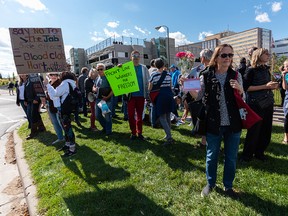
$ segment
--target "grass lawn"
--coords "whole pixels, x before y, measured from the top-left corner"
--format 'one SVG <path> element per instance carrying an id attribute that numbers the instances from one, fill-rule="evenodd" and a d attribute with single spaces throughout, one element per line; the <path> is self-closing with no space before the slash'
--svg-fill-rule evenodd
<path id="1" fill-rule="evenodd" d="M 44 215 L 94 215 L 98 216 L 117 215 L 182 215 L 288 215 L 288 145 L 281 144 L 283 137 L 283 126 L 273 126 L 272 140 L 267 152 L 269 158 L 267 162 L 254 161 L 244 164 L 238 163 L 234 187 L 240 194 L 240 198 L 236 201 L 222 194 L 223 153 L 220 154 L 217 184 L 218 188 L 208 198 L 202 198 L 199 193 L 206 184 L 205 171 L 205 149 L 198 147 L 199 138 L 190 137 L 190 128 L 187 123 L 178 127 L 173 126 L 173 136 L 176 141 L 175 145 L 169 148 L 161 146 L 164 133 L 163 129 L 153 129 L 149 126 L 144 126 L 143 136 L 147 137 L 147 141 L 129 141 L 129 123 L 122 120 L 122 114 L 117 110 L 120 117 L 113 120 L 113 135 L 107 137 L 99 132 L 89 132 L 89 118 L 81 118 L 82 128 L 73 123 L 73 127 L 76 137 L 78 152 L 75 156 L 68 158 L 61 158 L 62 152 L 57 151 L 64 143 L 53 146 L 49 144 L 57 138 L 46 113 L 42 114 L 47 131 L 38 135 L 36 139 L 23 142 L 26 157 L 36 184 L 39 201 L 38 212 Z M 29 132 L 25 123 L 18 132 L 24 141 Z M 242 132 L 240 151 L 242 151 L 246 131 Z M 98 128 L 102 129 L 98 122 L 97 123 Z"/>

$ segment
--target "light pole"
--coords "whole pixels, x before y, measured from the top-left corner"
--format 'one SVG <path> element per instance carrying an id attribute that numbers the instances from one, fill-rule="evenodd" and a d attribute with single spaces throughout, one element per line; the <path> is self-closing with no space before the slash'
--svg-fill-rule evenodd
<path id="1" fill-rule="evenodd" d="M 162 27 L 166 28 L 167 36 L 167 55 L 168 67 L 170 67 L 170 55 L 169 40 L 169 28 L 165 25 L 159 25 L 161 26 L 156 26 L 155 28 L 158 32 L 161 27 Z"/>

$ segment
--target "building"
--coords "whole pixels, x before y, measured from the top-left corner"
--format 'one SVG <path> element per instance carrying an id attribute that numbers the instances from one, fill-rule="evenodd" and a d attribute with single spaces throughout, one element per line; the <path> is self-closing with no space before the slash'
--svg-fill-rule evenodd
<path id="1" fill-rule="evenodd" d="M 276 57 L 286 56 L 288 59 L 288 38 L 282 38 L 284 39 L 275 40 L 274 45 L 273 49 L 272 47 L 272 52 L 276 54 L 278 56 Z"/>
<path id="2" fill-rule="evenodd" d="M 233 47 L 234 51 L 234 55 L 233 62 L 235 67 L 238 66 L 241 58 L 244 57 L 248 60 L 248 55 L 247 51 L 253 46 L 264 48 L 268 49 L 271 53 L 271 42 L 272 34 L 271 30 L 260 28 L 255 28 L 244 31 L 238 33 L 230 31 L 226 31 L 209 36 L 206 37 L 204 41 L 176 47 L 176 51 L 191 51 L 197 59 L 199 56 L 199 54 L 202 49 L 206 48 L 214 50 L 219 44 L 223 44 L 225 43 L 229 44 Z M 288 38 L 286 43 L 288 47 Z"/>
<path id="3" fill-rule="evenodd" d="M 261 48 L 265 48 L 269 50 L 270 53 L 271 51 L 271 44 L 272 34 L 271 30 L 266 29 L 262 28 L 255 28 L 233 34 L 232 35 L 221 38 L 219 40 L 221 44 L 229 44 L 233 47 L 234 51 L 234 56 L 233 61 L 235 65 L 234 66 L 240 65 L 239 64 L 240 60 L 243 56 L 244 57 L 248 60 L 248 55 L 247 51 L 253 46 Z"/>
<path id="4" fill-rule="evenodd" d="M 146 39 L 141 39 L 123 36 L 118 38 L 113 38 L 111 37 L 87 49 L 86 52 L 88 63 L 89 65 L 94 66 L 98 63 L 103 63 L 107 65 L 111 64 L 115 65 L 124 63 L 130 61 L 130 55 L 133 50 L 139 51 L 142 56 L 140 63 L 149 66 L 151 60 L 155 58 L 162 57 L 168 64 L 168 58 L 167 60 L 168 53 L 167 44 L 167 38 L 160 38 L 154 39 L 153 37 L 150 41 L 146 41 Z M 174 59 L 175 53 L 175 39 L 170 38 L 169 43 L 170 63 Z"/>
<path id="5" fill-rule="evenodd" d="M 71 71 L 75 73 L 77 75 L 79 75 L 83 66 L 84 68 L 87 64 L 86 54 L 84 49 L 82 48 L 73 48 L 69 50 L 70 56 Z"/>

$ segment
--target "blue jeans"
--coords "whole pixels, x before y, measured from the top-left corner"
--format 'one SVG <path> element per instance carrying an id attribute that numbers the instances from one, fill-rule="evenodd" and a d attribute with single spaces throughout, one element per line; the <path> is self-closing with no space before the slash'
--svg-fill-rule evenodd
<path id="1" fill-rule="evenodd" d="M 61 124 L 61 120 L 60 122 L 59 115 L 57 113 L 53 113 L 49 110 L 49 106 L 48 104 L 47 110 L 51 121 L 55 131 L 58 139 L 61 140 L 64 138 L 63 135 L 63 130 Z"/>
<path id="2" fill-rule="evenodd" d="M 101 99 L 97 99 L 96 102 L 96 119 L 98 120 L 106 134 L 108 135 L 112 133 L 112 113 L 110 112 L 104 115 L 106 116 L 104 117 L 103 118 L 102 111 L 98 106 L 97 104 L 101 101 Z M 111 112 L 112 106 L 112 100 L 108 100 L 110 101 L 106 101 L 106 103 L 110 110 Z"/>
<path id="3" fill-rule="evenodd" d="M 235 177 L 237 156 L 240 140 L 241 132 L 233 133 L 229 126 L 221 126 L 220 129 L 219 135 L 212 134 L 208 132 L 206 136 L 207 145 L 206 150 L 207 148 L 206 159 L 206 176 L 209 186 L 214 187 L 216 183 L 217 175 L 218 158 L 221 144 L 222 138 L 224 139 L 224 149 L 225 159 L 224 164 L 223 183 L 226 189 L 229 189 L 233 187 L 233 182 Z"/>
<path id="4" fill-rule="evenodd" d="M 128 109 L 127 100 L 124 100 L 122 96 L 122 108 L 121 108 L 124 115 L 124 119 L 128 119 Z"/>

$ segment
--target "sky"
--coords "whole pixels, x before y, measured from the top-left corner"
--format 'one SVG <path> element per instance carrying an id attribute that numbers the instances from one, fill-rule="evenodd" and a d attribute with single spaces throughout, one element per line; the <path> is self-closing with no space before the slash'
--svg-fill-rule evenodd
<path id="1" fill-rule="evenodd" d="M 169 28 L 169 36 L 175 39 L 176 46 L 191 43 L 202 41 L 206 36 L 218 33 L 227 30 L 239 32 L 258 27 L 272 30 L 274 40 L 280 39 L 288 37 L 288 32 L 286 28 L 288 9 L 288 0 L 277 1 L 255 0 L 184 0 L 180 1 L 160 0 L 140 0 L 136 1 L 116 0 L 80 0 L 0 0 L 0 72 L 3 77 L 12 76 L 13 71 L 17 75 L 12 52 L 10 37 L 8 28 L 20 28 L 25 27 L 44 28 L 48 27 L 61 28 L 67 59 L 69 50 L 73 47 L 86 49 L 110 37 L 124 36 L 150 40 L 151 38 L 166 37 L 166 28 L 161 28 L 158 32 L 155 27 L 163 24 Z"/>

